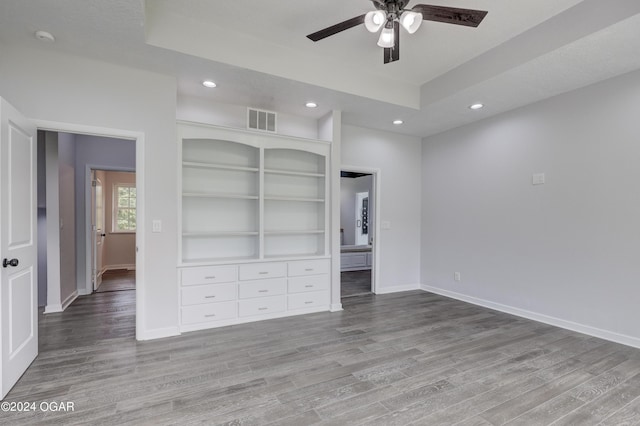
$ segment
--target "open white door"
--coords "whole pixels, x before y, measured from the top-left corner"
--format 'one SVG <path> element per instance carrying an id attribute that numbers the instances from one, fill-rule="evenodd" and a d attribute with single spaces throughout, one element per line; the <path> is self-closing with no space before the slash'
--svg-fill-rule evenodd
<path id="1" fill-rule="evenodd" d="M 96 291 L 102 282 L 102 254 L 104 238 L 106 235 L 104 232 L 104 198 L 101 180 L 96 175 L 96 170 L 91 170 L 91 224 L 92 246 L 92 274 L 93 290 Z"/>
<path id="2" fill-rule="evenodd" d="M 2 263 L 0 270 L 0 343 L 1 347 L 0 368 L 1 381 L 0 386 L 0 395 L 4 398 L 38 354 L 37 287 L 36 184 L 36 153 L 37 149 L 36 127 L 4 100 L 0 97 L 0 248 Z"/>

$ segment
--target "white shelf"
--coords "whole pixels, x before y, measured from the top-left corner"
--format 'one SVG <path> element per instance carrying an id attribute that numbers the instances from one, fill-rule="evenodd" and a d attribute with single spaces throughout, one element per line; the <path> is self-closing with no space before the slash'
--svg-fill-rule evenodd
<path id="1" fill-rule="evenodd" d="M 292 260 L 304 260 L 308 259 L 310 260 L 315 259 L 326 258 L 330 258 L 323 253 L 315 253 L 308 253 L 292 255 L 268 255 L 264 256 L 264 260 L 279 260 L 283 259 Z"/>
<path id="2" fill-rule="evenodd" d="M 323 178 L 326 176 L 322 173 L 318 173 L 302 172 L 285 170 L 269 169 L 265 169 L 264 172 L 267 173 L 272 174 L 276 174 L 292 176 L 313 177 L 318 177 Z"/>
<path id="3" fill-rule="evenodd" d="M 265 231 L 264 234 L 265 236 L 274 235 L 308 235 L 319 234 L 323 234 L 326 232 L 323 230 L 280 230 L 276 231 Z"/>
<path id="4" fill-rule="evenodd" d="M 181 167 L 180 194 L 180 264 L 187 266 L 258 261 L 267 259 L 306 258 L 324 256 L 328 253 L 329 239 L 328 222 L 328 178 L 330 145 L 313 141 L 283 138 L 278 135 L 260 136 L 240 131 L 181 124 L 178 129 L 181 146 L 179 163 Z"/>
<path id="5" fill-rule="evenodd" d="M 236 237 L 253 236 L 258 236 L 260 232 L 254 231 L 245 231 L 247 232 L 241 231 L 225 231 L 223 232 L 186 232 L 181 235 L 184 237 L 189 237 L 193 238 L 202 237 L 231 237 L 238 236 Z"/>
<path id="6" fill-rule="evenodd" d="M 249 167 L 235 166 L 218 164 L 186 161 L 182 163 L 184 168 L 200 168 L 207 169 L 224 170 L 235 171 L 258 172 L 260 168 Z"/>
<path id="7" fill-rule="evenodd" d="M 264 199 L 266 201 L 285 201 L 292 202 L 290 201 L 297 202 L 305 202 L 324 203 L 325 199 L 309 198 L 297 197 L 275 196 L 265 196 Z"/>
<path id="8" fill-rule="evenodd" d="M 183 197 L 200 198 L 216 198 L 235 199 L 258 200 L 260 197 L 252 195 L 232 194 L 214 193 L 209 194 L 203 193 L 182 193 Z"/>

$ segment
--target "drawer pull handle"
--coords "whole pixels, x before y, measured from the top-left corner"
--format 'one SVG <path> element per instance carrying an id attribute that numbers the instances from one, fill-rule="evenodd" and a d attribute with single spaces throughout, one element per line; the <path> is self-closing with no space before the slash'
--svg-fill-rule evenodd
<path id="1" fill-rule="evenodd" d="M 268 271 L 263 271 L 259 272 L 259 275 L 265 275 L 269 273 Z"/>
<path id="2" fill-rule="evenodd" d="M 313 285 L 305 285 L 305 288 L 312 288 L 315 286 Z"/>
<path id="3" fill-rule="evenodd" d="M 205 296 L 205 299 L 209 299 L 217 297 L 214 295 L 208 295 L 210 296 Z"/>
<path id="4" fill-rule="evenodd" d="M 314 302 L 312 301 L 306 301 L 305 304 L 311 304 Z"/>
<path id="5" fill-rule="evenodd" d="M 215 276 L 206 276 L 203 278 L 208 279 L 214 279 L 217 277 Z"/>
<path id="6" fill-rule="evenodd" d="M 204 315 L 205 318 L 215 317 L 217 315 L 213 314 L 207 314 L 209 315 Z"/>
<path id="7" fill-rule="evenodd" d="M 305 270 L 306 272 L 310 272 L 314 270 L 313 268 L 306 268 Z"/>
<path id="8" fill-rule="evenodd" d="M 267 290 L 260 290 L 257 292 L 262 293 L 266 293 L 269 291 Z"/>
<path id="9" fill-rule="evenodd" d="M 260 307 L 262 308 L 258 308 L 258 310 L 263 311 L 269 309 L 266 307 Z"/>

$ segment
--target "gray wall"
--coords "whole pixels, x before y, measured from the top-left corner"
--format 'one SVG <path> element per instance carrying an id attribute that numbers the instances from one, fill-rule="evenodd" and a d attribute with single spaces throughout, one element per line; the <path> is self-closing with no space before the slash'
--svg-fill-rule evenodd
<path id="1" fill-rule="evenodd" d="M 640 139 L 637 123 L 640 116 L 640 71 L 627 75 L 425 139 L 422 154 L 422 260 L 421 276 L 423 284 L 478 302 L 512 310 L 529 316 L 636 345 L 640 344 L 640 260 Z M 546 173 L 546 185 L 532 185 L 532 173 Z M 455 271 L 461 272 L 462 282 L 453 281 Z"/>
<path id="2" fill-rule="evenodd" d="M 75 141 L 73 135 L 58 134 L 58 161 L 59 183 L 59 197 L 60 261 L 60 293 L 61 301 L 66 301 L 76 290 L 76 243 L 75 220 L 75 193 L 74 188 L 75 172 L 74 168 L 75 160 Z"/>

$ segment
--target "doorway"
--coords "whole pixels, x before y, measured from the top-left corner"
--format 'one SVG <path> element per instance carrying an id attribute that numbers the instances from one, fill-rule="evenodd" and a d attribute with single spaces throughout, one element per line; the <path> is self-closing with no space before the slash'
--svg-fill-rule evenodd
<path id="1" fill-rule="evenodd" d="M 366 169 L 350 167 L 343 167 L 341 171 L 340 235 L 341 245 L 340 261 L 341 293 L 341 298 L 367 295 L 375 293 L 376 272 L 377 268 L 375 264 L 376 244 L 377 199 L 376 195 L 378 175 L 376 169 Z"/>
<path id="2" fill-rule="evenodd" d="M 38 131 L 39 155 L 38 176 L 47 176 L 43 186 L 38 188 L 39 206 L 44 206 L 45 214 L 38 214 L 38 220 L 44 223 L 45 232 L 39 235 L 39 246 L 48 248 L 39 255 L 45 257 L 38 262 L 47 266 L 45 275 L 40 273 L 39 292 L 47 295 L 39 304 L 46 314 L 62 312 L 79 297 L 92 294 L 100 283 L 94 278 L 101 277 L 104 271 L 101 266 L 94 268 L 98 252 L 94 246 L 96 235 L 91 228 L 95 220 L 102 221 L 100 234 L 108 235 L 107 222 L 111 216 L 106 212 L 110 208 L 106 202 L 111 182 L 101 178 L 94 189 L 92 185 L 93 170 L 102 170 L 135 175 L 136 166 L 137 141 L 84 134 L 53 131 Z M 127 237 L 130 242 L 126 253 L 133 254 L 130 261 L 121 263 L 129 270 L 136 271 L 136 232 L 129 232 Z M 134 209 L 129 212 L 135 225 L 138 210 Z M 93 270 L 99 273 L 94 276 Z"/>
<path id="3" fill-rule="evenodd" d="M 88 259 L 87 263 L 91 262 L 91 278 L 94 292 L 98 293 L 135 290 L 135 274 L 136 254 L 135 247 L 137 194 L 136 189 L 136 175 L 134 171 L 108 170 L 92 168 L 88 176 L 91 192 L 90 215 L 91 219 L 88 223 L 87 233 L 91 235 L 91 250 L 87 251 Z"/>

